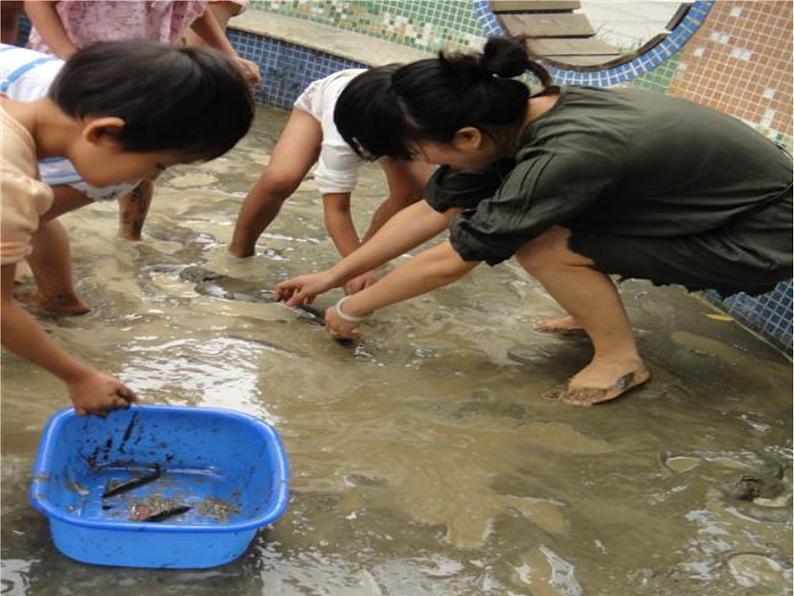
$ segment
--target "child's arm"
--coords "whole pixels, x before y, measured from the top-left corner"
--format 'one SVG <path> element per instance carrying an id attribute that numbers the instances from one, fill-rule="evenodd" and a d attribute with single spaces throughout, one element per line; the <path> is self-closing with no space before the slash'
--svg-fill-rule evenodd
<path id="1" fill-rule="evenodd" d="M 67 384 L 77 414 L 94 413 L 101 414 L 113 408 L 126 407 L 137 398 L 134 393 L 117 379 L 102 373 L 73 357 L 51 340 L 35 320 L 15 304 L 12 293 L 14 282 L 15 264 L 1 266 L 2 273 L 0 293 L 2 297 L 1 307 L 2 345 L 20 356 L 45 369 L 62 380 Z"/>
<path id="2" fill-rule="evenodd" d="M 199 37 L 209 46 L 218 50 L 225 54 L 234 62 L 245 77 L 249 84 L 254 85 L 261 83 L 261 78 L 258 65 L 251 61 L 241 58 L 237 53 L 228 40 L 223 30 L 215 17 L 208 8 L 202 15 L 193 21 L 191 28 L 195 33 Z"/>
<path id="3" fill-rule="evenodd" d="M 54 1 L 25 0 L 24 5 L 25 10 L 32 24 L 38 32 L 43 40 L 58 57 L 66 60 L 79 49 L 71 41 L 56 10 Z"/>
<path id="4" fill-rule="evenodd" d="M 385 174 L 389 191 L 389 195 L 381 204 L 373 215 L 369 228 L 364 236 L 362 243 L 366 242 L 395 214 L 406 207 L 424 198 L 426 184 L 431 172 L 431 167 L 424 163 L 405 160 L 400 160 L 384 157 L 379 162 Z"/>
<path id="5" fill-rule="evenodd" d="M 351 192 L 343 193 L 328 193 L 323 195 L 324 212 L 325 224 L 331 238 L 342 257 L 346 257 L 357 249 L 361 244 L 351 216 L 350 203 Z M 352 294 L 374 283 L 376 279 L 372 273 L 366 272 L 348 281 L 344 284 L 345 294 Z"/>
<path id="6" fill-rule="evenodd" d="M 297 277 L 277 284 L 276 299 L 287 299 L 290 306 L 311 302 L 315 296 L 328 290 L 340 286 L 350 279 L 381 265 L 428 240 L 445 229 L 451 219 L 459 210 L 449 209 L 442 213 L 437 212 L 424 200 L 402 210 L 384 224 L 382 228 L 367 242 L 361 245 L 358 249 L 326 271 Z"/>
<path id="7" fill-rule="evenodd" d="M 357 249 L 361 244 L 351 216 L 350 204 L 351 192 L 329 193 L 323 195 L 324 219 L 327 231 L 342 257 L 346 257 Z"/>

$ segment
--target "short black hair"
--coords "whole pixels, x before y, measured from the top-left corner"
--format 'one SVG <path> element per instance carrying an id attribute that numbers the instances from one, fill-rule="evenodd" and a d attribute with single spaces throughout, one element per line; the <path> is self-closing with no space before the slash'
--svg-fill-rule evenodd
<path id="1" fill-rule="evenodd" d="M 334 112 L 334 123 L 343 138 L 361 158 L 372 160 L 385 156 L 409 159 L 409 155 L 402 150 L 403 112 L 399 98 L 394 94 L 391 88 L 392 76 L 403 64 L 394 63 L 369 69 L 352 79 L 344 89 L 338 98 Z"/>
<path id="2" fill-rule="evenodd" d="M 173 151 L 185 152 L 196 159 L 214 159 L 231 149 L 248 130 L 254 116 L 254 104 L 250 89 L 244 78 L 232 62 L 218 51 L 204 48 L 175 47 L 153 41 L 136 40 L 97 43 L 80 50 L 67 61 L 50 88 L 48 96 L 68 117 L 77 118 L 114 116 L 126 121 L 116 139 L 125 151 L 136 152 Z"/>

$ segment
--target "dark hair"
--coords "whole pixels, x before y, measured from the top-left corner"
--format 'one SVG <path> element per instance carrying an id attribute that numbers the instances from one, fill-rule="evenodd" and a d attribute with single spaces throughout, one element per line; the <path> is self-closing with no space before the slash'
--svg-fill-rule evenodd
<path id="1" fill-rule="evenodd" d="M 358 155 L 366 159 L 373 159 L 386 155 L 392 155 L 391 151 L 396 150 L 399 145 L 399 137 L 383 138 L 381 144 L 374 146 L 367 140 L 369 146 L 365 147 L 363 141 L 369 137 L 361 131 L 395 130 L 399 129 L 404 118 L 397 99 L 390 89 L 393 74 L 404 65 L 397 63 L 372 68 L 358 75 L 344 88 L 337 101 L 334 113 L 334 123 L 345 141 L 354 149 Z M 397 145 L 392 146 L 389 141 L 397 141 Z"/>
<path id="2" fill-rule="evenodd" d="M 230 150 L 248 130 L 253 118 L 254 105 L 251 92 L 245 80 L 233 63 L 216 50 L 170 46 L 152 41 L 137 40 L 98 43 L 80 50 L 68 60 L 51 86 L 48 96 L 67 116 L 75 118 L 114 116 L 126 122 L 116 138 L 124 150 L 132 152 L 182 151 L 198 159 L 212 159 Z"/>
<path id="3" fill-rule="evenodd" d="M 457 131 L 466 126 L 473 126 L 484 130 L 516 123 L 524 117 L 530 93 L 526 83 L 511 79 L 529 70 L 539 79 L 544 88 L 553 84 L 547 70 L 531 59 L 523 43 L 509 38 L 493 37 L 488 39 L 481 53 L 440 53 L 438 58 L 422 60 L 397 68 L 387 79 L 386 72 L 365 82 L 362 75 L 353 80 L 341 94 L 335 108 L 335 123 L 343 138 L 363 157 L 365 152 L 375 157 L 386 156 L 408 159 L 412 143 L 421 140 L 450 142 Z"/>

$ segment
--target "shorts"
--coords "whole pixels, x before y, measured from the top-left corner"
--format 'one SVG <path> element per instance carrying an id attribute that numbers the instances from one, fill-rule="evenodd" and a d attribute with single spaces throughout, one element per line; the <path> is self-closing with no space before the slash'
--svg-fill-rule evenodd
<path id="1" fill-rule="evenodd" d="M 141 181 L 137 181 L 99 188 L 87 184 L 76 171 L 70 161 L 64 158 L 49 158 L 39 161 L 39 168 L 42 181 L 51 187 L 62 186 L 69 186 L 84 194 L 94 201 L 109 201 L 118 199 L 125 195 L 135 188 Z"/>
<path id="2" fill-rule="evenodd" d="M 772 202 L 711 232 L 686 236 L 661 238 L 608 235 L 572 230 L 568 243 L 570 250 L 594 260 L 594 269 L 623 278 L 647 279 L 657 285 L 680 284 L 692 291 L 714 289 L 724 297 L 741 292 L 756 295 L 771 291 L 777 283 L 792 278 L 792 197 L 790 188 Z"/>

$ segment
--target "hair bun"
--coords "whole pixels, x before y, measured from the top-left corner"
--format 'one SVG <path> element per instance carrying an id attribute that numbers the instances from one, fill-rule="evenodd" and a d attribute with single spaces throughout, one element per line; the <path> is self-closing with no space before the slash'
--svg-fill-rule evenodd
<path id="1" fill-rule="evenodd" d="M 524 45 L 517 41 L 506 37 L 490 37 L 484 47 L 482 55 L 479 59 L 480 66 L 489 73 L 508 78 L 519 76 L 525 72 L 530 66 L 530 60 Z"/>

